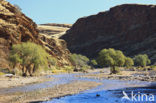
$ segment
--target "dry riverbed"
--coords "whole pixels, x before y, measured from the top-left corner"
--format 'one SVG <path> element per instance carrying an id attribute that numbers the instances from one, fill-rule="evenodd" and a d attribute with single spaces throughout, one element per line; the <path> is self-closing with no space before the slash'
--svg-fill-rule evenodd
<path id="1" fill-rule="evenodd" d="M 43 89 L 38 89 L 33 91 L 25 92 L 17 92 L 5 94 L 0 94 L 0 103 L 25 103 L 39 101 L 46 101 L 54 98 L 58 98 L 64 96 L 70 95 L 77 94 L 81 92 L 98 86 L 102 84 L 102 83 L 93 82 L 87 81 L 82 81 L 76 80 L 78 81 L 73 81 L 66 84 L 55 85 L 54 87 L 50 87 Z M 99 69 L 93 70 L 88 71 L 89 73 L 82 75 L 76 75 L 78 76 L 87 78 L 104 79 L 111 79 L 128 80 L 132 80 L 149 81 L 156 81 L 156 72 L 154 71 L 147 71 L 149 72 L 143 71 L 130 71 L 122 70 L 120 74 L 116 74 L 110 75 L 109 69 L 107 68 L 103 69 Z M 25 77 L 27 78 L 21 77 L 15 77 L 11 78 L 5 77 L 0 77 L 0 89 L 16 87 L 24 85 L 39 83 L 48 81 L 48 80 L 52 81 L 56 79 L 53 77 L 46 78 L 45 76 L 39 76 L 37 77 Z M 109 85 L 109 89 L 111 86 L 112 85 Z M 132 87 L 134 86 L 136 85 L 132 85 Z M 112 86 L 114 86 L 113 84 Z"/>
<path id="2" fill-rule="evenodd" d="M 17 92 L 19 93 L 14 93 L 10 94 L 0 95 L 0 103 L 28 103 L 34 101 L 32 102 L 37 101 L 44 101 L 59 97 L 65 96 L 68 95 L 76 94 L 82 92 L 82 91 L 90 89 L 95 87 L 101 85 L 101 83 L 85 81 L 76 81 L 74 82 L 73 82 L 66 84 L 59 85 L 52 88 L 41 89 L 39 90 L 28 92 L 23 93 L 23 92 L 21 93 Z"/>

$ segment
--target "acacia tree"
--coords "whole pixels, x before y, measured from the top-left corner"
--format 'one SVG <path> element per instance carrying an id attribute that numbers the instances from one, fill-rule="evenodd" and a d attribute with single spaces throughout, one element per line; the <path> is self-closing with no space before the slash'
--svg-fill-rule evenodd
<path id="1" fill-rule="evenodd" d="M 125 55 L 121 52 L 123 51 L 117 50 L 115 50 L 111 48 L 109 49 L 104 49 L 100 51 L 97 59 L 97 63 L 101 66 L 104 67 L 108 66 L 111 67 L 111 73 L 118 73 L 119 71 L 117 67 L 119 67 L 124 66 L 125 62 Z"/>
<path id="2" fill-rule="evenodd" d="M 128 57 L 126 57 L 125 60 L 125 66 L 128 68 L 134 65 L 134 62 L 132 58 Z"/>
<path id="3" fill-rule="evenodd" d="M 27 43 L 17 44 L 12 46 L 12 49 L 10 53 L 10 57 L 9 58 L 11 63 L 15 66 L 17 63 L 21 65 L 22 66 L 22 70 L 23 76 L 26 76 L 28 71 L 29 73 L 32 77 L 32 73 L 33 73 L 37 70 L 38 70 L 40 66 L 44 66 L 48 65 L 48 61 L 49 55 L 41 46 L 34 43 L 29 42 L 25 42 Z"/>
<path id="4" fill-rule="evenodd" d="M 134 58 L 135 65 L 144 67 L 148 65 L 149 64 L 151 64 L 151 60 L 147 57 L 149 56 L 145 54 L 138 54 L 140 55 L 136 55 Z"/>

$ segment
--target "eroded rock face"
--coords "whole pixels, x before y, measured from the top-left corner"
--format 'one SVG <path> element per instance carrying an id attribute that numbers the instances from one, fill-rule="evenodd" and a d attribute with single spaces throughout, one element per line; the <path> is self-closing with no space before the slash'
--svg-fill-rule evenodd
<path id="1" fill-rule="evenodd" d="M 53 49 L 46 48 L 45 43 L 41 40 L 39 39 L 41 38 L 38 31 L 37 26 L 33 21 L 22 13 L 16 8 L 12 5 L 6 1 L 4 0 L 0 0 L 0 68 L 9 68 L 9 64 L 8 59 L 9 51 L 12 45 L 15 44 L 19 43 L 24 42 L 30 41 L 41 45 L 44 46 L 47 51 L 53 56 L 58 59 L 60 58 L 57 58 L 61 56 L 64 55 L 60 53 L 64 53 L 64 49 L 66 51 L 65 45 L 64 48 L 58 47 L 56 46 L 60 46 L 56 44 L 55 46 L 51 45 L 51 48 Z M 61 57 L 64 59 L 60 59 L 59 65 L 64 65 L 64 60 L 61 63 L 61 60 L 66 59 L 68 60 L 68 58 Z M 58 43 L 54 40 L 51 40 L 51 42 Z M 65 63 L 65 64 L 70 65 L 70 62 Z M 59 52 L 59 54 L 55 53 L 58 52 Z M 64 44 L 62 46 L 66 44 L 64 42 Z M 46 40 L 47 42 L 49 41 L 47 40 Z M 49 44 L 48 42 L 47 44 Z"/>
<path id="2" fill-rule="evenodd" d="M 42 42 L 43 45 L 50 54 L 56 57 L 58 61 L 58 65 L 62 66 L 65 65 L 71 65 L 69 58 L 70 52 L 67 48 L 67 45 L 65 41 L 61 39 L 59 39 L 60 36 L 65 34 L 65 33 L 69 28 L 70 30 L 71 25 L 69 24 L 58 24 L 48 23 L 50 24 L 46 24 L 38 25 L 38 29 L 40 33 L 39 37 Z"/>
<path id="3" fill-rule="evenodd" d="M 67 41 L 68 46 L 71 51 L 71 52 L 80 53 L 84 55 L 86 55 L 90 57 L 96 57 L 97 54 L 101 49 L 106 48 L 113 48 L 122 50 L 126 55 L 133 56 L 139 53 L 146 53 L 150 56 L 152 60 L 155 60 L 156 55 L 156 18 L 156 6 L 152 5 L 142 5 L 130 4 L 127 4 L 118 6 L 112 8 L 108 11 L 104 12 L 100 12 L 99 14 L 86 17 L 78 19 L 77 21 L 72 27 L 65 35 L 60 38 L 62 38 Z"/>
<path id="4" fill-rule="evenodd" d="M 70 51 L 67 49 L 67 46 L 65 41 L 60 39 L 54 38 L 49 37 L 45 35 L 40 35 L 40 39 L 42 40 L 43 44 L 43 45 L 46 49 L 48 53 L 49 51 L 49 54 L 53 55 L 53 57 L 54 57 L 59 61 L 57 61 L 59 66 L 67 66 L 71 65 L 69 58 Z"/>

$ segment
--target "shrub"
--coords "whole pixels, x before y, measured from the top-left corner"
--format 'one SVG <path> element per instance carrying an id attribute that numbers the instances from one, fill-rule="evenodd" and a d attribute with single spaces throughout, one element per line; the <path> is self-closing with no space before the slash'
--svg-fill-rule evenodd
<path id="1" fill-rule="evenodd" d="M 151 62 L 147 55 L 145 54 L 138 54 L 140 55 L 136 55 L 134 58 L 135 65 L 144 67 L 151 63 Z"/>
<path id="2" fill-rule="evenodd" d="M 91 65 L 93 66 L 97 66 L 98 65 L 95 59 L 94 59 L 92 60 L 91 61 Z"/>
<path id="3" fill-rule="evenodd" d="M 125 66 L 128 68 L 133 66 L 134 64 L 134 62 L 132 58 L 128 57 L 126 57 L 125 60 Z"/>
<path id="4" fill-rule="evenodd" d="M 71 66 L 68 66 L 64 67 L 64 70 L 69 73 L 73 72 L 73 69 L 75 69 Z"/>
<path id="5" fill-rule="evenodd" d="M 86 71 L 92 67 L 89 66 L 85 66 L 81 67 L 80 71 L 83 72 L 88 72 Z"/>
<path id="6" fill-rule="evenodd" d="M 125 62 L 125 55 L 121 52 L 123 51 L 117 50 L 115 50 L 111 48 L 109 49 L 104 49 L 100 51 L 97 59 L 97 63 L 101 66 L 104 67 L 109 66 L 113 69 L 110 71 L 114 71 L 111 73 L 117 73 L 115 71 L 117 66 L 124 66 Z"/>
<path id="7" fill-rule="evenodd" d="M 52 65 L 52 66 L 56 66 L 57 62 L 57 60 L 55 58 L 51 57 L 48 58 L 48 63 Z"/>
<path id="8" fill-rule="evenodd" d="M 143 71 L 145 69 L 143 67 L 139 66 L 135 68 L 137 69 L 135 70 L 139 70 Z"/>
<path id="9" fill-rule="evenodd" d="M 75 71 L 78 71 L 82 69 L 82 67 L 88 66 L 89 60 L 87 57 L 79 54 L 71 54 L 70 57 L 70 59 L 72 63 L 75 67 Z"/>
<path id="10" fill-rule="evenodd" d="M 156 71 L 156 65 L 151 65 L 150 68 L 155 71 Z"/>
<path id="11" fill-rule="evenodd" d="M 40 66 L 46 66 L 48 65 L 48 61 L 49 55 L 41 46 L 34 43 L 29 42 L 25 42 L 27 43 L 17 44 L 12 46 L 12 50 L 11 50 L 9 59 L 10 61 L 13 65 L 14 68 L 17 65 L 15 64 L 20 64 L 22 66 L 22 70 L 23 76 L 26 76 L 27 75 L 27 71 L 31 76 L 32 74 L 33 73 L 38 70 Z"/>

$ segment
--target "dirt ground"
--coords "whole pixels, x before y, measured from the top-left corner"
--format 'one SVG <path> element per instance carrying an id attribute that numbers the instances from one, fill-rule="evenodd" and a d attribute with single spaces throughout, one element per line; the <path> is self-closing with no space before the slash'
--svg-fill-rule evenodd
<path id="1" fill-rule="evenodd" d="M 1 86 L 0 84 L 0 89 L 4 88 L 8 88 L 20 86 L 30 84 L 39 83 L 47 81 L 54 79 L 55 78 L 47 78 L 43 76 L 31 77 L 26 77 L 16 76 L 11 78 L 9 77 L 1 76 L 0 78 L 0 82 Z"/>

